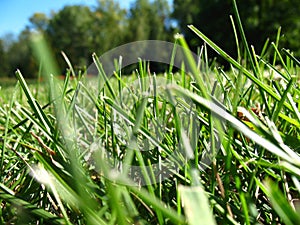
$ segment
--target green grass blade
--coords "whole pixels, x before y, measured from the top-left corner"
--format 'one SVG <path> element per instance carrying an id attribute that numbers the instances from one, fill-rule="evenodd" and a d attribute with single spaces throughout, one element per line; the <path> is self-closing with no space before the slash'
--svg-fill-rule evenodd
<path id="1" fill-rule="evenodd" d="M 42 218 L 46 221 L 52 224 L 65 224 L 65 220 L 58 217 L 48 212 L 43 209 L 39 208 L 32 204 L 13 195 L 13 192 L 4 185 L 5 184 L 0 183 L 0 199 L 2 199 L 15 205 L 19 207 L 21 207 L 28 210 L 32 215 L 38 217 L 38 218 Z"/>
<path id="2" fill-rule="evenodd" d="M 211 209 L 206 195 L 204 189 L 200 186 L 189 187 L 180 185 L 182 186 L 177 187 L 180 194 L 182 203 L 187 219 L 189 225 L 196 225 L 200 224 L 211 225 L 216 225 L 216 223 L 212 214 L 212 210 Z"/>
<path id="3" fill-rule="evenodd" d="M 265 183 L 266 188 L 268 192 L 271 203 L 277 212 L 284 222 L 285 224 L 290 225 L 300 224 L 300 217 L 291 206 L 284 196 L 279 188 L 278 184 L 275 183 L 268 179 Z"/>
<path id="4" fill-rule="evenodd" d="M 32 94 L 24 78 L 19 70 L 17 70 L 16 73 L 17 79 L 18 79 L 23 90 L 27 98 L 29 104 L 35 115 L 38 119 L 40 122 L 41 126 L 46 133 L 50 133 L 50 124 L 46 122 L 49 120 L 45 119 L 48 117 L 44 114 L 44 112 L 39 109 L 43 107 L 39 107 L 38 105 L 38 102 L 34 99 Z"/>
<path id="5" fill-rule="evenodd" d="M 271 96 L 279 102 L 281 98 L 272 90 L 273 89 L 258 79 L 250 72 L 243 66 L 235 60 L 225 52 L 213 42 L 202 33 L 196 28 L 192 25 L 187 26 L 194 32 L 204 41 L 215 51 L 219 54 L 226 60 L 235 67 L 248 77 L 251 81 L 261 88 L 267 93 Z M 292 109 L 291 105 L 286 102 L 284 104 L 288 109 L 292 111 Z"/>
<path id="6" fill-rule="evenodd" d="M 300 66 L 300 61 L 291 54 L 290 51 L 284 48 L 282 50 L 285 55 L 286 55 L 291 59 L 299 66 Z"/>
<path id="7" fill-rule="evenodd" d="M 291 89 L 294 83 L 293 79 L 291 79 L 286 88 L 283 94 L 282 93 L 281 99 L 277 104 L 275 110 L 273 110 L 272 119 L 274 121 L 276 121 L 283 106 L 283 105 L 287 98 L 287 96 Z"/>
<path id="8" fill-rule="evenodd" d="M 269 140 L 265 139 L 254 132 L 248 127 L 243 123 L 220 107 L 214 103 L 209 101 L 205 99 L 200 96 L 183 89 L 178 86 L 173 85 L 168 87 L 180 95 L 182 95 L 187 96 L 192 99 L 197 103 L 212 111 L 214 113 L 219 117 L 222 118 L 230 123 L 233 127 L 241 132 L 261 146 L 269 151 L 282 158 L 296 165 L 300 166 L 300 157 L 298 157 L 292 158 L 276 145 L 270 142 Z"/>
<path id="9" fill-rule="evenodd" d="M 233 0 L 233 7 L 234 13 L 236 17 L 237 21 L 237 26 L 240 32 L 242 41 L 244 46 L 246 50 L 246 53 L 250 62 L 252 68 L 257 79 L 258 75 L 257 66 L 255 64 L 253 56 L 251 53 L 246 37 L 242 24 L 240 17 L 238 8 L 237 7 L 236 0 Z"/>

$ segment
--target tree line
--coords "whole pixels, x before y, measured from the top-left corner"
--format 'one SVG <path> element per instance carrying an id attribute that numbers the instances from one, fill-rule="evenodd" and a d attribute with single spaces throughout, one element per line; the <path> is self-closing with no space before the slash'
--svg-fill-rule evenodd
<path id="1" fill-rule="evenodd" d="M 56 12 L 52 13 L 49 17 L 41 13 L 34 13 L 29 19 L 29 25 L 25 27 L 16 40 L 7 35 L 0 40 L 0 77 L 13 76 L 16 69 L 20 69 L 25 77 L 37 77 L 39 66 L 34 56 L 30 42 L 32 33 L 37 32 L 42 32 L 49 44 L 63 73 L 63 68 L 67 67 L 61 54 L 63 50 L 76 68 L 80 69 L 91 63 L 91 56 L 94 51 L 98 56 L 119 45 L 138 40 L 162 40 L 174 42 L 174 34 L 178 32 L 183 33 L 192 49 L 195 50 L 203 44 L 187 27 L 188 24 L 193 24 L 200 30 L 232 55 L 236 56 L 236 49 L 232 25 L 229 17 L 232 13 L 232 0 L 173 0 L 172 9 L 166 0 L 137 0 L 127 9 L 123 9 L 113 0 L 99 0 L 95 6 L 91 7 L 79 5 L 67 6 Z M 300 5 L 298 0 L 270 0 L 266 1 L 256 0 L 237 1 L 248 41 L 259 51 L 269 36 L 271 41 L 275 39 L 277 29 L 281 26 L 283 35 L 281 42 L 283 46 L 294 51 L 296 56 L 300 54 L 300 44 L 299 40 L 300 34 Z"/>

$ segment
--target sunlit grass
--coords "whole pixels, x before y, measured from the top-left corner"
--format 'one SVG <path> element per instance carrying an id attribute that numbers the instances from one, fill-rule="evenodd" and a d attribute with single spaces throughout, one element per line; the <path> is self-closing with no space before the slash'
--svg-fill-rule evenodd
<path id="1" fill-rule="evenodd" d="M 197 67 L 197 63 L 189 59 L 193 69 L 191 75 L 181 71 L 172 73 L 172 67 L 164 74 L 149 73 L 147 62 L 140 61 L 138 68 L 131 76 L 125 77 L 118 69 L 112 78 L 108 78 L 101 69 L 101 63 L 94 54 L 94 61 L 99 70 L 99 80 L 93 80 L 84 73 L 74 79 L 71 64 L 65 57 L 69 67 L 64 81 L 59 81 L 51 75 L 55 61 L 48 64 L 47 57 L 41 60 L 46 65 L 44 81 L 36 85 L 28 85 L 20 70 L 16 72 L 18 83 L 12 87 L 2 87 L 0 97 L 0 127 L 1 141 L 0 196 L 1 204 L 0 219 L 2 224 L 192 224 L 299 224 L 300 168 L 299 101 L 299 62 L 290 51 L 278 49 L 279 38 L 272 43 L 267 43 L 261 55 L 247 44 L 241 23 L 238 19 L 235 31 L 241 33 L 242 40 L 237 39 L 236 43 L 243 43 L 246 52 L 244 60 L 232 58 L 195 27 L 189 26 L 206 44 L 203 48 L 201 59 L 207 68 Z M 226 70 L 208 62 L 205 56 L 208 45 L 229 62 L 230 69 Z M 37 57 L 51 56 L 46 44 L 40 39 L 35 39 Z M 178 36 L 178 43 L 187 48 L 183 37 Z M 236 19 L 239 14 L 235 8 Z"/>

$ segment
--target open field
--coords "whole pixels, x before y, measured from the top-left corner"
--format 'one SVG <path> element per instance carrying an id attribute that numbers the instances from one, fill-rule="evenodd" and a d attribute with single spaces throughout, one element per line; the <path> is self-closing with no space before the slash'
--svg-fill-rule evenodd
<path id="1" fill-rule="evenodd" d="M 20 71 L 16 71 L 17 85 L 1 86 L 0 99 L 0 197 L 1 205 L 0 218 L 1 224 L 193 224 L 300 224 L 300 124 L 299 61 L 287 50 L 277 50 L 277 44 L 267 44 L 260 55 L 256 55 L 242 36 L 242 41 L 246 47 L 244 59 L 232 59 L 194 26 L 189 26 L 206 44 L 200 57 L 205 67 L 190 66 L 195 70 L 190 75 L 182 71 L 173 74 L 172 67 L 164 74 L 156 75 L 148 71 L 146 62 L 140 61 L 139 68 L 132 76 L 126 77 L 117 70 L 110 80 L 101 70 L 101 64 L 94 57 L 99 73 L 98 80 L 91 80 L 84 75 L 71 80 L 72 72 L 71 65 L 64 81 L 58 81 L 46 73 L 44 82 L 28 85 Z M 228 61 L 231 69 L 227 71 L 209 62 L 205 54 L 208 46 Z M 186 48 L 183 37 L 179 36 L 177 42 Z M 194 65 L 195 61 L 189 60 L 190 65 Z"/>

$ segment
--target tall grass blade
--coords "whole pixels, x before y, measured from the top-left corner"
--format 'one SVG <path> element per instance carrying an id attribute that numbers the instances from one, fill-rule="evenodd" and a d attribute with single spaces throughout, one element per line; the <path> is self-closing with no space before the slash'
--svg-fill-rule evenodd
<path id="1" fill-rule="evenodd" d="M 279 102 L 281 98 L 272 90 L 273 89 L 261 81 L 257 78 L 243 66 L 235 60 L 225 52 L 207 37 L 196 28 L 192 25 L 187 26 L 194 32 L 204 41 L 215 51 L 219 54 L 227 61 L 235 67 L 244 74 L 254 83 L 259 87 L 261 88 L 267 93 L 271 96 Z M 292 111 L 292 109 L 291 105 L 286 102 L 284 104 L 288 109 Z"/>
<path id="2" fill-rule="evenodd" d="M 208 200 L 203 188 L 200 186 L 195 186 L 191 187 L 183 186 L 182 185 L 178 187 L 178 190 L 180 194 L 183 208 L 187 217 L 188 224 L 191 225 L 197 225 L 201 224 L 210 225 L 216 225 Z"/>

